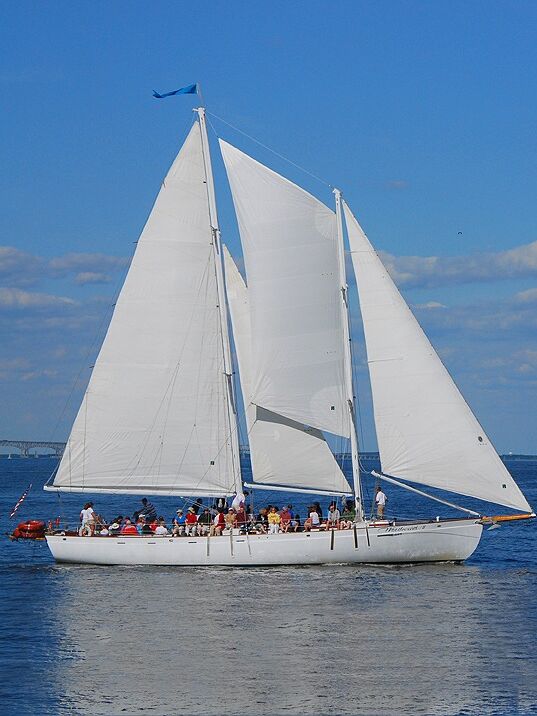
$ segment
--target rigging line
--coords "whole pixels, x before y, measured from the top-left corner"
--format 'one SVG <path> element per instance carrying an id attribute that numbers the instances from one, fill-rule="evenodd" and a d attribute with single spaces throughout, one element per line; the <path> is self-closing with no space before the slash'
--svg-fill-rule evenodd
<path id="1" fill-rule="evenodd" d="M 330 183 L 311 172 L 270 147 L 264 144 L 252 136 L 215 114 L 206 110 L 206 115 L 210 115 L 222 122 L 235 131 L 241 134 L 247 138 L 286 162 L 296 168 L 303 172 L 330 189 L 335 188 Z M 210 120 L 209 121 L 210 125 L 217 137 L 219 136 Z"/>

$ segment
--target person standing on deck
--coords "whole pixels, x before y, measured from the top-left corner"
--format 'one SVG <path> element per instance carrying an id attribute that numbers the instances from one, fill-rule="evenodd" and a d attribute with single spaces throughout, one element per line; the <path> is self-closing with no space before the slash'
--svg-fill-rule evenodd
<path id="1" fill-rule="evenodd" d="M 79 534 L 82 536 L 94 536 L 95 531 L 96 517 L 93 507 L 93 502 L 87 502 L 84 506 L 80 513 L 80 519 L 81 525 L 79 529 Z"/>
<path id="2" fill-rule="evenodd" d="M 384 517 L 385 505 L 386 505 L 387 497 L 385 493 L 382 490 L 380 486 L 377 486 L 377 490 L 375 498 L 376 508 L 377 506 L 377 517 L 381 519 Z"/>
<path id="3" fill-rule="evenodd" d="M 142 500 L 142 508 L 133 514 L 135 520 L 137 520 L 140 515 L 143 514 L 147 521 L 151 522 L 157 518 L 157 513 L 156 509 L 148 499 L 144 497 Z"/>
<path id="4" fill-rule="evenodd" d="M 232 509 L 236 512 L 242 507 L 244 507 L 246 497 L 249 493 L 248 492 L 244 493 L 240 491 L 237 491 L 234 497 L 231 505 Z"/>

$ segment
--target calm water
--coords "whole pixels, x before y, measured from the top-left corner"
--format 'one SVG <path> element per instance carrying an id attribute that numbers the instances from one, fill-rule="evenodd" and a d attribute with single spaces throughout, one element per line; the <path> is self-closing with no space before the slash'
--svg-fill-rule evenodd
<path id="1" fill-rule="evenodd" d="M 157 716 L 180 714 L 432 714 L 537 714 L 537 524 L 522 523 L 485 532 L 477 553 L 463 566 L 255 568 L 249 569 L 114 568 L 54 565 L 45 545 L 1 542 L 0 659 L 0 695 L 4 714 L 135 714 Z M 30 480 L 35 484 L 19 518 L 77 515 L 82 496 L 59 498 L 40 489 L 55 463 L 50 459 L 0 461 L 0 517 L 2 533 L 13 528 L 6 515 Z M 399 516 L 436 513 L 437 508 L 390 487 L 390 512 Z M 537 504 L 537 463 L 512 463 L 510 468 L 532 504 Z M 136 508 L 137 501 L 105 497 L 95 505 L 107 515 Z M 154 502 L 168 516 L 176 502 L 164 499 Z M 303 506 L 304 500 L 296 497 L 293 504 Z"/>

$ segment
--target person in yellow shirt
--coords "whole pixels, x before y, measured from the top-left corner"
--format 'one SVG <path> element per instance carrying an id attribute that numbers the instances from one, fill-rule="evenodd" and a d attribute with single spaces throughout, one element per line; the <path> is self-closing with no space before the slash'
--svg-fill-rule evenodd
<path id="1" fill-rule="evenodd" d="M 277 512 L 276 507 L 272 506 L 270 510 L 267 517 L 268 520 L 269 534 L 278 534 L 281 520 L 280 514 Z"/>

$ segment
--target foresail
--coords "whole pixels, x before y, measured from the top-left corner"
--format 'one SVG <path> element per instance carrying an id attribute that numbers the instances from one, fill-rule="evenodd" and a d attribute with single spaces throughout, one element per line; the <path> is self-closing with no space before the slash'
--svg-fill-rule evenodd
<path id="1" fill-rule="evenodd" d="M 351 433 L 343 386 L 344 367 L 335 214 L 308 193 L 222 140 L 220 144 L 229 179 L 238 220 L 249 288 L 252 351 L 251 400 L 256 405 L 302 424 L 347 437 Z"/>
<path id="2" fill-rule="evenodd" d="M 507 470 L 406 303 L 349 208 L 344 205 L 350 248 L 359 294 L 373 398 L 375 420 L 383 473 L 526 511 L 532 510 Z"/>
<path id="3" fill-rule="evenodd" d="M 53 487 L 65 490 L 166 494 L 226 494 L 232 492 L 235 484 L 231 453 L 230 429 L 227 413 L 222 341 L 213 249 L 199 124 L 195 123 L 168 173 L 140 239 L 55 479 Z"/>
<path id="4" fill-rule="evenodd" d="M 244 400 L 253 476 L 256 483 L 315 489 L 337 493 L 352 493 L 351 489 L 320 431 L 314 428 L 308 428 L 301 424 L 250 403 L 252 363 L 249 291 L 232 258 L 225 247 L 226 286 Z"/>

